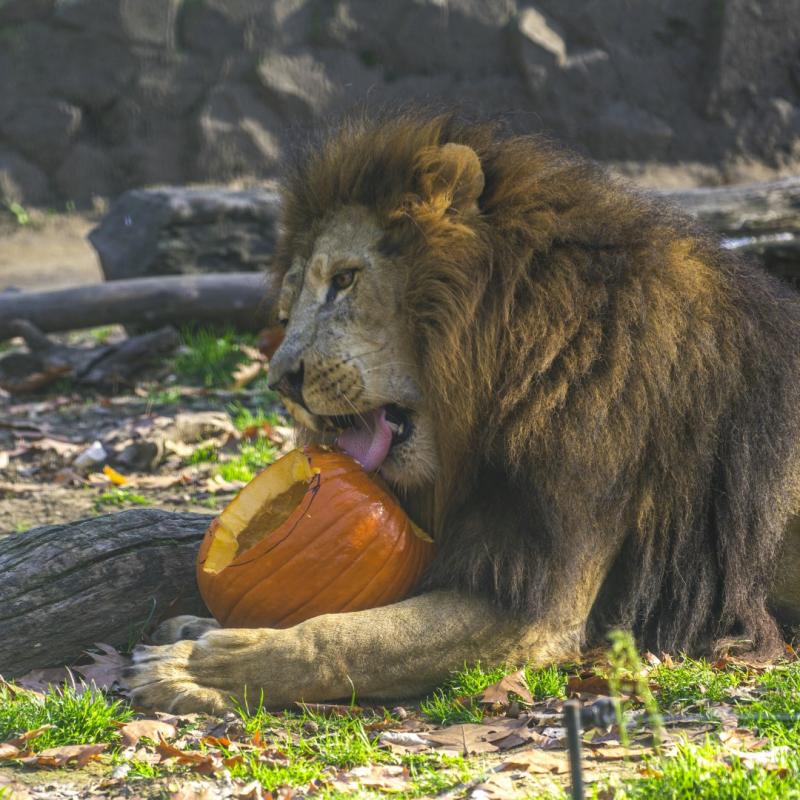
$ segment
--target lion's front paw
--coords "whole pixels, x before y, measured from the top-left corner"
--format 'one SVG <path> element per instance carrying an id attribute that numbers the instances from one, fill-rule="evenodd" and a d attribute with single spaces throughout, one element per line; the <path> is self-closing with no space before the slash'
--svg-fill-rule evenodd
<path id="1" fill-rule="evenodd" d="M 181 641 L 170 645 L 149 647 L 140 646 L 133 652 L 133 665 L 125 675 L 134 705 L 145 708 L 176 713 L 200 712 L 219 713 L 230 708 L 233 702 L 231 696 L 215 684 L 221 676 L 216 676 L 207 669 L 202 669 L 195 654 L 199 642 Z"/>
<path id="2" fill-rule="evenodd" d="M 209 631 L 219 629 L 219 623 L 212 618 L 205 618 L 192 615 L 182 615 L 167 619 L 160 623 L 150 637 L 155 644 L 167 644 L 174 643 L 184 640 L 196 640 Z"/>

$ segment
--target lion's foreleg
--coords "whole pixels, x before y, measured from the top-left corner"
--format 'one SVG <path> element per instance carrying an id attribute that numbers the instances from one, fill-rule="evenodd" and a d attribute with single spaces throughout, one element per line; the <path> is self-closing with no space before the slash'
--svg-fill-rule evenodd
<path id="1" fill-rule="evenodd" d="M 208 631 L 196 641 L 182 641 L 172 645 L 140 649 L 135 656 L 136 665 L 130 679 L 136 704 L 178 711 L 205 709 L 216 710 L 230 705 L 232 699 L 257 703 L 261 694 L 269 707 L 282 707 L 298 700 L 313 702 L 355 696 L 366 699 L 418 697 L 446 679 L 452 671 L 480 659 L 483 663 L 549 663 L 574 658 L 579 647 L 586 612 L 529 625 L 495 610 L 487 601 L 443 591 L 429 593 L 390 606 L 354 613 L 319 616 L 287 630 L 261 629 L 224 629 Z"/>

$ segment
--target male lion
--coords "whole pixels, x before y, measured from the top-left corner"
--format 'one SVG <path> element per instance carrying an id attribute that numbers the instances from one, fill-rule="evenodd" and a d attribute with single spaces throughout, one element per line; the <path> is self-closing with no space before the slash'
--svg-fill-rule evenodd
<path id="1" fill-rule="evenodd" d="M 503 136 L 494 126 L 462 124 L 454 115 L 403 114 L 375 121 L 353 121 L 305 153 L 284 184 L 284 232 L 277 262 L 285 274 L 279 305 L 287 336 L 270 364 L 271 381 L 311 438 L 334 441 L 392 484 L 410 512 L 435 538 L 438 553 L 417 595 L 394 605 L 363 612 L 321 616 L 286 630 L 223 630 L 181 617 L 164 625 L 161 641 L 201 634 L 199 639 L 139 650 L 132 680 L 137 703 L 180 711 L 221 708 L 245 694 L 273 706 L 343 697 L 398 698 L 423 694 L 467 661 L 547 664 L 570 659 L 613 626 L 630 627 L 644 647 L 701 654 L 726 638 L 766 654 L 779 647 L 779 632 L 766 603 L 784 530 L 800 500 L 800 301 L 788 288 L 732 255 L 674 211 L 617 184 L 599 169 L 533 138 Z M 791 580 L 780 602 L 798 605 Z"/>

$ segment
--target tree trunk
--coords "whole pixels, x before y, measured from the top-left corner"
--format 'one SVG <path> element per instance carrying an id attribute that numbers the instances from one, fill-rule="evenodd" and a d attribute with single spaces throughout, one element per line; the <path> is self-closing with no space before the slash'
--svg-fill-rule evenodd
<path id="1" fill-rule="evenodd" d="M 209 616 L 195 583 L 195 558 L 211 516 L 146 509 L 137 509 L 66 524 L 41 527 L 0 538 L 0 674 L 9 679 L 35 668 L 73 663 L 91 645 L 99 641 L 125 648 L 139 640 L 143 632 L 165 618 L 185 613 Z"/>
<path id="2" fill-rule="evenodd" d="M 152 328 L 168 325 L 177 326 L 195 322 L 233 326 L 243 330 L 257 331 L 265 326 L 279 287 L 273 274 L 228 273 L 224 274 L 170 276 L 116 281 L 47 292 L 19 292 L 9 291 L 0 293 L 0 341 L 15 335 L 11 321 L 20 319 L 28 321 L 45 333 L 80 329 L 109 324 L 145 325 Z"/>

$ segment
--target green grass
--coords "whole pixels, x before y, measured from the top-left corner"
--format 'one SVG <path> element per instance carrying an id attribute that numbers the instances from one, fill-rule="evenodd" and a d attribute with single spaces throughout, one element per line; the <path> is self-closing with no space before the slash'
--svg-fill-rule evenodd
<path id="1" fill-rule="evenodd" d="M 761 800 L 787 800 L 800 797 L 800 780 L 797 776 L 798 760 L 796 754 L 789 754 L 784 761 L 785 771 L 746 766 L 736 758 L 721 759 L 719 746 L 709 739 L 702 745 L 685 744 L 679 745 L 677 755 L 649 761 L 646 766 L 650 776 L 642 780 L 625 781 L 613 790 L 603 786 L 596 787 L 590 797 L 619 800 L 695 800 L 700 797 L 706 800 L 743 800 L 750 798 Z"/>
<path id="2" fill-rule="evenodd" d="M 381 747 L 378 740 L 379 732 L 393 718 L 387 714 L 372 713 L 329 716 L 305 709 L 298 713 L 276 716 L 266 712 L 260 704 L 254 711 L 238 710 L 249 735 L 261 734 L 264 741 L 283 754 L 285 760 L 261 760 L 256 756 L 249 756 L 243 764 L 231 767 L 231 776 L 246 779 L 256 778 L 266 790 L 271 791 L 281 786 L 301 787 L 330 775 L 331 768 L 338 770 L 373 764 L 401 764 L 408 767 L 411 778 L 408 791 L 392 796 L 401 797 L 417 797 L 445 790 L 469 779 L 482 768 L 481 762 L 435 753 L 398 756 Z M 323 791 L 313 796 L 332 797 L 338 795 Z"/>
<path id="3" fill-rule="evenodd" d="M 61 745 L 109 742 L 115 741 L 117 734 L 116 724 L 133 718 L 131 709 L 119 700 L 110 700 L 100 691 L 86 691 L 80 695 L 70 686 L 52 687 L 42 698 L 27 692 L 14 693 L 9 688 L 0 686 L 0 741 L 5 741 L 33 729 L 46 725 L 54 726 L 30 742 L 30 748 L 36 751 Z"/>
<path id="4" fill-rule="evenodd" d="M 165 389 L 158 387 L 152 387 L 148 390 L 147 399 L 147 404 L 150 406 L 173 405 L 180 403 L 182 399 L 182 391 L 180 387 L 170 387 Z"/>
<path id="5" fill-rule="evenodd" d="M 275 460 L 277 452 L 275 445 L 264 436 L 253 440 L 240 443 L 238 455 L 219 464 L 216 471 L 225 481 L 250 481 L 256 474 Z"/>
<path id="6" fill-rule="evenodd" d="M 511 667 L 500 667 L 487 669 L 478 664 L 466 667 L 454 675 L 448 683 L 421 702 L 420 709 L 425 716 L 438 724 L 447 725 L 463 722 L 481 722 L 485 713 L 485 706 L 478 703 L 476 697 L 485 689 L 516 669 Z M 567 674 L 555 667 L 540 669 L 525 667 L 525 680 L 535 700 L 541 700 L 550 697 L 559 698 L 564 697 Z"/>
<path id="7" fill-rule="evenodd" d="M 235 427 L 240 431 L 255 427 L 261 427 L 265 425 L 278 425 L 284 423 L 275 411 L 265 412 L 259 407 L 254 413 L 240 402 L 236 401 L 228 405 L 228 412 Z"/>
<path id="8" fill-rule="evenodd" d="M 182 377 L 207 388 L 224 388 L 231 385 L 236 368 L 249 360 L 248 356 L 241 350 L 239 344 L 241 337 L 237 337 L 232 330 L 226 330 L 221 333 L 205 329 L 194 331 L 186 329 L 182 333 L 182 348 L 174 360 L 174 369 Z"/>
<path id="9" fill-rule="evenodd" d="M 761 693 L 759 699 L 753 702 L 737 704 L 736 709 L 741 724 L 755 728 L 759 736 L 765 736 L 777 744 L 787 744 L 800 752 L 800 664 L 795 663 L 790 665 L 777 667 L 761 676 L 758 681 L 757 688 Z"/>
<path id="10" fill-rule="evenodd" d="M 185 464 L 194 465 L 202 463 L 217 462 L 219 458 L 217 447 L 212 444 L 204 444 L 195 449 L 189 457 L 185 459 Z"/>
<path id="11" fill-rule="evenodd" d="M 659 707 L 665 709 L 684 706 L 702 701 L 714 702 L 723 700 L 727 695 L 729 690 L 736 687 L 747 678 L 747 672 L 742 668 L 731 666 L 724 670 L 716 669 L 704 659 L 696 660 L 686 658 L 674 667 L 658 666 L 650 674 L 650 680 L 658 684 L 659 688 L 656 697 Z"/>
<path id="12" fill-rule="evenodd" d="M 739 724 L 765 740 L 757 749 L 787 748 L 786 752 L 773 754 L 770 767 L 745 763 L 738 756 L 727 751 L 716 735 L 711 734 L 700 744 L 686 742 L 679 744 L 675 755 L 650 758 L 645 765 L 646 778 L 622 780 L 618 785 L 599 784 L 590 796 L 623 800 L 693 800 L 698 797 L 713 800 L 737 800 L 741 798 L 758 798 L 762 800 L 782 800 L 786 798 L 800 798 L 800 663 L 780 665 L 756 678 L 744 668 L 733 665 L 719 671 L 704 661 L 686 659 L 673 667 L 661 666 L 650 672 L 650 679 L 661 687 L 657 696 L 661 708 L 680 706 L 704 701 L 730 703 L 737 715 Z M 753 701 L 737 700 L 734 690 L 744 685 L 758 698 Z"/>
<path id="13" fill-rule="evenodd" d="M 32 221 L 29 213 L 22 205 L 17 202 L 11 201 L 6 201 L 5 204 L 7 210 L 14 219 L 17 225 L 21 227 L 29 225 Z"/>
<path id="14" fill-rule="evenodd" d="M 105 491 L 97 497 L 94 503 L 95 510 L 100 511 L 107 507 L 120 507 L 128 505 L 147 505 L 149 501 L 146 497 L 131 490 L 117 487 Z"/>

